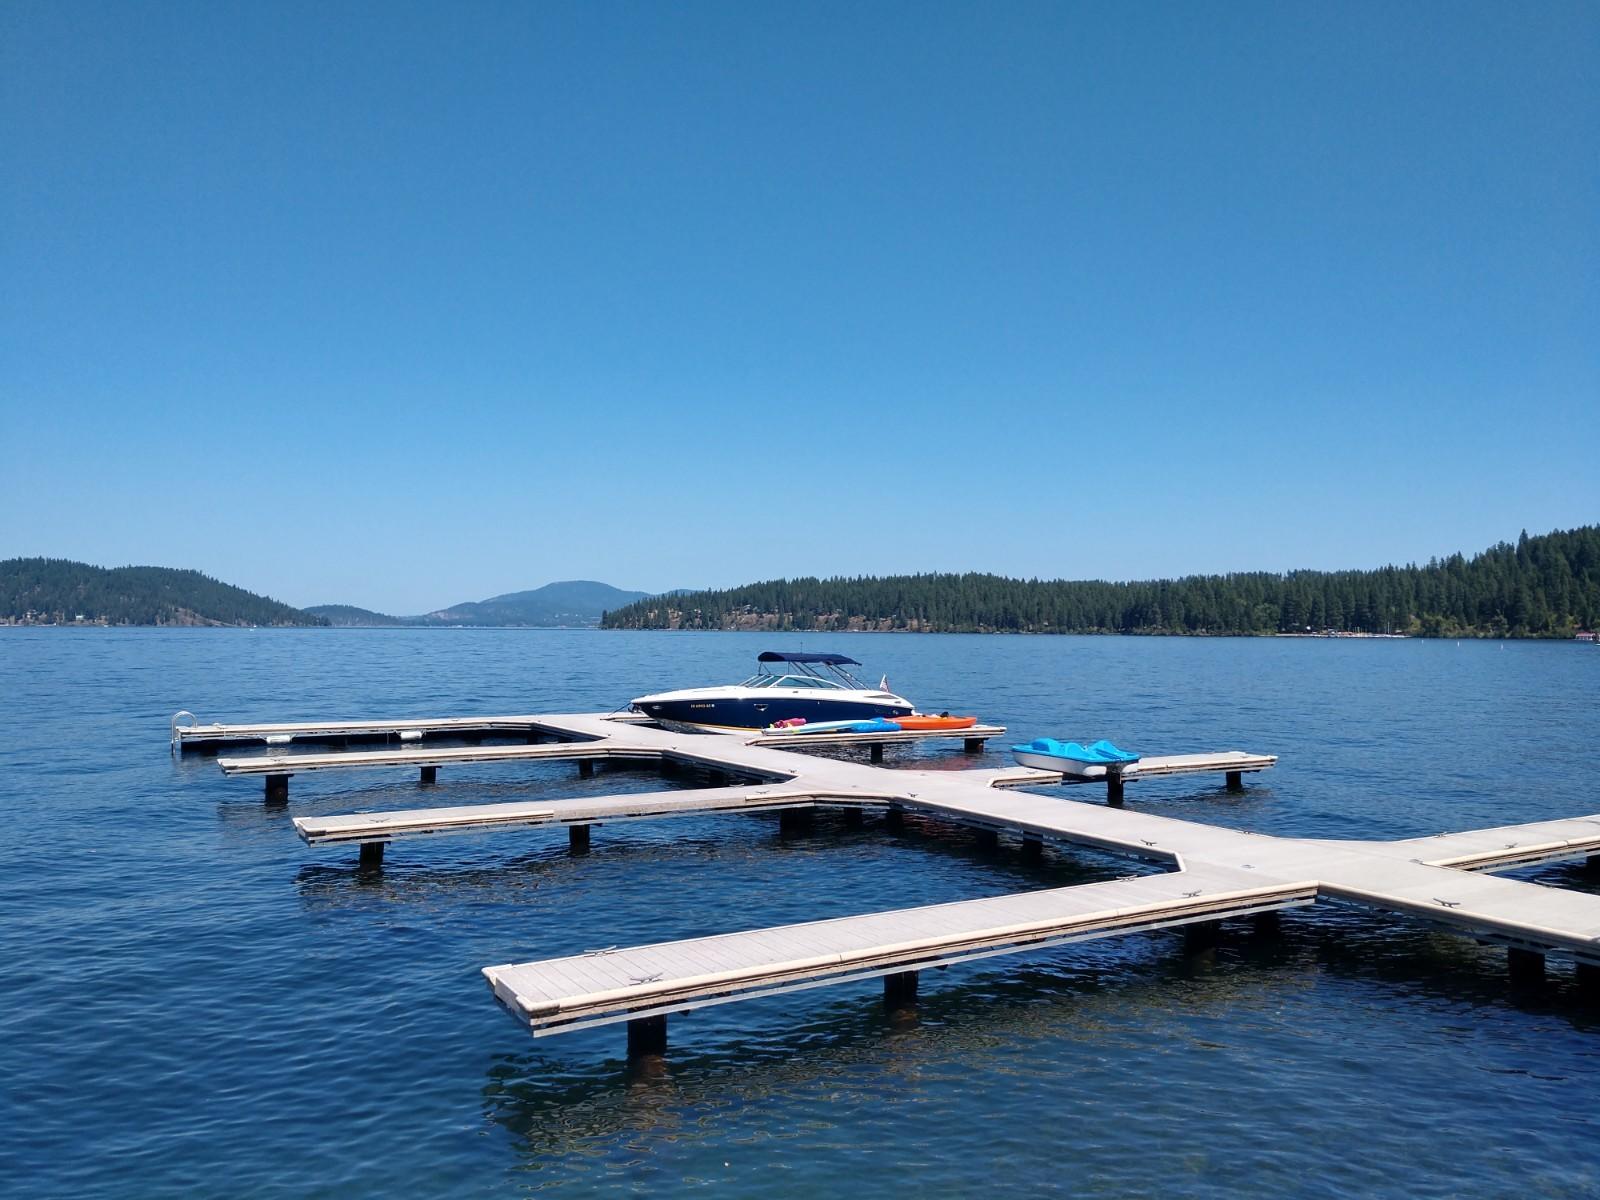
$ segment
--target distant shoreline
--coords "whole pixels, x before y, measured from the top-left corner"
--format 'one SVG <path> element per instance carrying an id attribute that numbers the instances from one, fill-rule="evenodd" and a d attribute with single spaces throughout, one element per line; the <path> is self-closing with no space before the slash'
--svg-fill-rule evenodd
<path id="1" fill-rule="evenodd" d="M 778 637 L 797 636 L 816 637 L 855 636 L 865 633 L 921 636 L 1134 638 L 1154 640 L 1277 639 L 1319 640 L 1572 642 L 1592 645 L 1592 638 L 1566 634 L 1525 635 L 1484 633 L 1420 634 L 1393 634 L 1337 631 L 1320 633 L 1248 632 L 1193 633 L 1098 631 L 1051 632 L 995 630 L 974 631 L 938 630 L 724 630 L 615 629 L 592 625 L 554 626 L 514 625 L 438 625 L 346 626 L 193 624 L 139 624 L 89 621 L 45 623 L 0 620 L 0 630 L 17 629 L 183 630 L 188 631 L 243 630 L 253 631 L 372 632 L 425 631 L 429 632 L 496 631 L 611 633 L 760 634 Z"/>

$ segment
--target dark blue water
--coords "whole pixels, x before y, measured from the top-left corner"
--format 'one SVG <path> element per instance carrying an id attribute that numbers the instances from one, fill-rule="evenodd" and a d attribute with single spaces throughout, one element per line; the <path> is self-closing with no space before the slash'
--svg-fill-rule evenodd
<path id="1" fill-rule="evenodd" d="M 606 771 L 580 782 L 570 764 L 447 770 L 430 792 L 398 774 L 297 776 L 288 813 L 262 806 L 259 781 L 223 779 L 210 759 L 167 756 L 167 718 L 180 707 L 214 720 L 605 710 L 667 685 L 740 679 L 764 645 L 846 650 L 923 706 L 975 712 L 1024 736 L 1103 737 L 1149 752 L 1239 748 L 1280 753 L 1281 766 L 1234 796 L 1206 778 L 1137 784 L 1129 803 L 1148 811 L 1288 835 L 1389 838 L 1600 811 L 1600 651 L 1569 644 L 872 636 L 841 639 L 523 631 L 203 631 L 0 630 L 0 771 L 6 835 L 0 843 L 0 1189 L 20 1195 L 481 1196 L 524 1191 L 819 1195 L 892 1191 L 1311 1196 L 1600 1195 L 1600 1013 L 1584 1008 L 1560 967 L 1543 988 L 1513 990 L 1500 953 L 1418 925 L 1321 907 L 1292 915 L 1276 943 L 1231 933 L 1214 955 L 1186 956 L 1176 935 L 1142 935 L 926 974 L 918 1021 L 894 1023 L 870 983 L 706 1010 L 674 1020 L 668 1071 L 648 1077 L 626 1069 L 618 1026 L 535 1042 L 496 1007 L 477 970 L 490 963 L 1101 878 L 1128 870 L 1111 858 L 1055 852 L 1037 866 L 939 827 L 852 830 L 826 819 L 798 838 L 757 815 L 631 823 L 597 830 L 593 854 L 571 859 L 558 832 L 399 842 L 380 874 L 357 872 L 351 849 L 309 850 L 292 834 L 291 814 L 664 787 L 653 775 Z M 1523 873 L 1550 886 L 1591 887 L 1572 867 Z M 892 761 L 958 767 L 972 760 L 927 748 Z"/>

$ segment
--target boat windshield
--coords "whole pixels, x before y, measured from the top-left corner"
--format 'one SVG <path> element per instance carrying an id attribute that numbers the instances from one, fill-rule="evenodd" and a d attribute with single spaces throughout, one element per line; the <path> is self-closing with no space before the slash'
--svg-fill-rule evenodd
<path id="1" fill-rule="evenodd" d="M 776 687 L 791 688 L 823 689 L 846 690 L 846 686 L 839 682 L 815 676 L 794 674 L 778 675 L 762 673 L 746 679 L 740 686 L 750 688 L 772 688 Z"/>

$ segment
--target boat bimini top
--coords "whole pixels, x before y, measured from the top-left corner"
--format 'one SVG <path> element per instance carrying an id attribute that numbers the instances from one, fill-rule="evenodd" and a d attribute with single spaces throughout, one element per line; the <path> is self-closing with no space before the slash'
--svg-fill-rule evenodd
<path id="1" fill-rule="evenodd" d="M 740 686 L 748 688 L 786 687 L 791 688 L 816 688 L 866 691 L 870 689 L 844 668 L 850 665 L 861 665 L 858 661 L 840 654 L 778 651 L 765 651 L 757 656 L 761 668 L 757 674 L 745 680 Z M 799 669 L 795 671 L 774 671 L 768 669 L 768 664 L 785 664 Z"/>

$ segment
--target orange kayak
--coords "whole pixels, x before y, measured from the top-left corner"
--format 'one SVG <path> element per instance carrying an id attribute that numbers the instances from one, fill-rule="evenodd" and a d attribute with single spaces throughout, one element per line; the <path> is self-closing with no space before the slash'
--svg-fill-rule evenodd
<path id="1" fill-rule="evenodd" d="M 929 715 L 910 715 L 887 718 L 904 730 L 914 731 L 937 730 L 956 730 L 968 728 L 977 724 L 976 716 L 961 717 Z"/>

